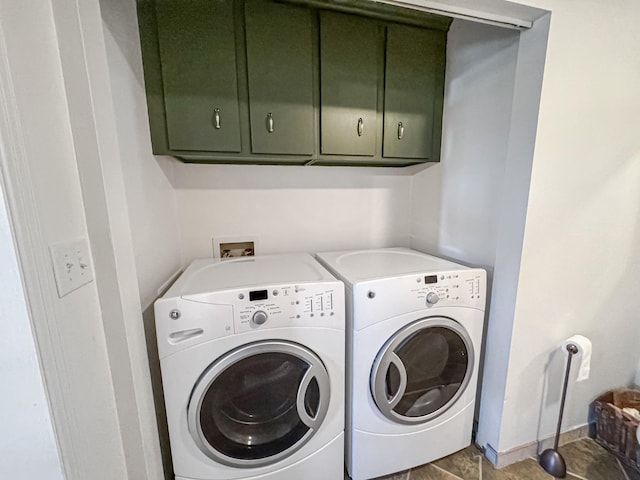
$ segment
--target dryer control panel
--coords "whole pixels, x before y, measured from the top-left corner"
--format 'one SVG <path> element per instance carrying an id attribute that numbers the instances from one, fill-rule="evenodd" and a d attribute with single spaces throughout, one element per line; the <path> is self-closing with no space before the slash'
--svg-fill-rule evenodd
<path id="1" fill-rule="evenodd" d="M 406 313 L 449 307 L 463 307 L 484 310 L 486 301 L 486 272 L 482 269 L 459 269 L 450 271 L 417 273 L 360 282 L 354 285 L 354 328 L 357 330 L 382 320 Z"/>
<path id="2" fill-rule="evenodd" d="M 484 309 L 484 305 L 477 301 L 485 299 L 484 284 L 484 276 L 475 271 L 460 271 L 444 272 L 437 274 L 421 275 L 416 277 L 417 288 L 412 289 L 416 294 L 418 299 L 425 299 L 425 306 L 433 306 L 437 304 L 458 305 L 465 305 Z"/>

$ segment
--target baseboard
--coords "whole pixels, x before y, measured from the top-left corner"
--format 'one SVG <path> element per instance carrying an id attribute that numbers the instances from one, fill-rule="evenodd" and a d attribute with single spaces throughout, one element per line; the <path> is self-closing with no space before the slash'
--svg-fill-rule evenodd
<path id="1" fill-rule="evenodd" d="M 536 458 L 538 454 L 548 448 L 552 448 L 554 444 L 554 436 L 539 440 L 502 452 L 497 452 L 491 445 L 487 445 L 485 451 L 485 455 L 490 462 L 498 469 L 529 458 Z M 563 445 L 588 436 L 589 432 L 589 424 L 584 425 L 562 433 L 559 440 L 559 444 Z"/>

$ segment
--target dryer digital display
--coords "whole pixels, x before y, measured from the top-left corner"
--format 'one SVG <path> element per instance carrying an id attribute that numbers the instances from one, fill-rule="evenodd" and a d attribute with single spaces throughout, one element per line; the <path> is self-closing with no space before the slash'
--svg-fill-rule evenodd
<path id="1" fill-rule="evenodd" d="M 432 284 L 437 283 L 437 275 L 429 275 L 424 277 L 425 284 Z"/>

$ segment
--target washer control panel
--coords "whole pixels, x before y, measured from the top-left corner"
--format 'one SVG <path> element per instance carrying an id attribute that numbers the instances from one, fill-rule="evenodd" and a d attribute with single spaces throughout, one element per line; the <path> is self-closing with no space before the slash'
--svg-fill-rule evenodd
<path id="1" fill-rule="evenodd" d="M 282 285 L 255 288 L 237 289 L 189 296 L 183 298 L 198 302 L 230 306 L 233 313 L 233 332 L 238 333 L 263 329 L 293 326 L 320 326 L 344 328 L 344 285 L 340 282 Z"/>
<path id="2" fill-rule="evenodd" d="M 274 328 L 286 326 L 323 324 L 332 322 L 332 318 L 339 314 L 342 307 L 344 295 L 340 288 L 330 285 L 281 285 L 276 287 L 242 291 L 238 291 L 233 304 L 235 333 L 262 328 Z"/>

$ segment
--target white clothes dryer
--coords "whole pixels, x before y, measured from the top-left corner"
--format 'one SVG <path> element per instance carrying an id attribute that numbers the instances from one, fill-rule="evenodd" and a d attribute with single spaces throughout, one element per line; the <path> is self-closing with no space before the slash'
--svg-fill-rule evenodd
<path id="1" fill-rule="evenodd" d="M 353 480 L 369 479 L 408 469 L 448 455 L 469 445 L 472 433 L 480 351 L 483 331 L 486 286 L 486 272 L 407 249 L 406 248 L 320 253 L 317 259 L 346 283 L 347 310 L 346 467 Z"/>
<path id="2" fill-rule="evenodd" d="M 272 480 L 342 480 L 344 471 L 344 287 L 309 254 L 293 254 L 243 258 L 228 260 L 197 260 L 190 265 L 165 295 L 155 303 L 155 319 L 171 449 L 176 480 Z"/>

